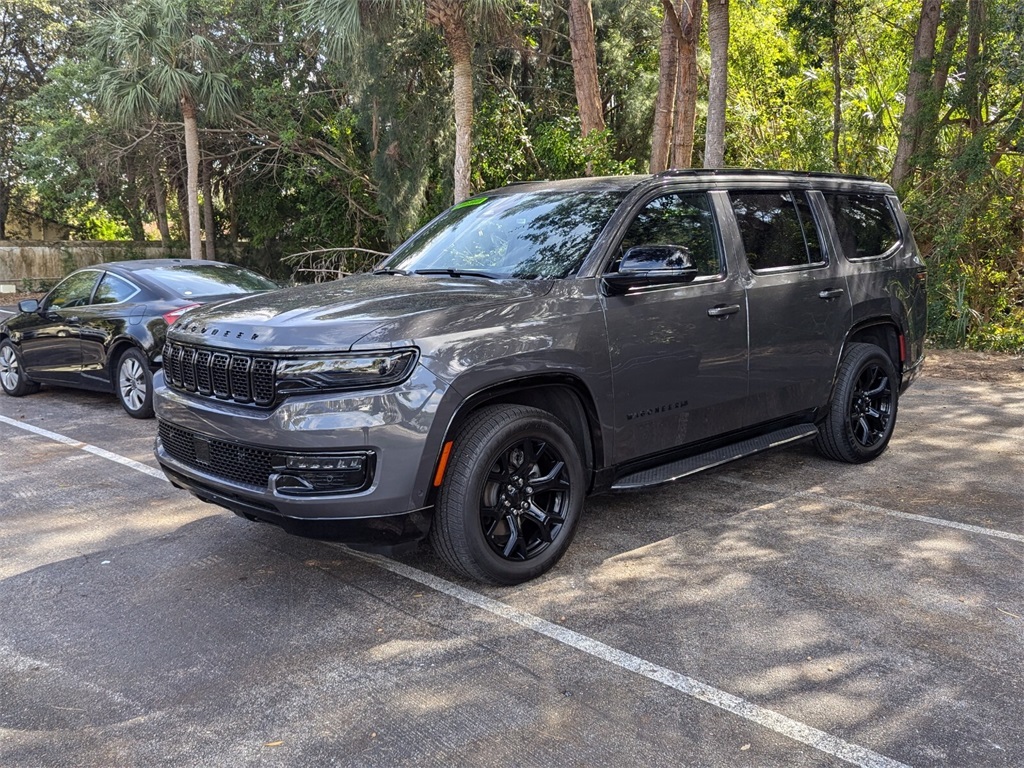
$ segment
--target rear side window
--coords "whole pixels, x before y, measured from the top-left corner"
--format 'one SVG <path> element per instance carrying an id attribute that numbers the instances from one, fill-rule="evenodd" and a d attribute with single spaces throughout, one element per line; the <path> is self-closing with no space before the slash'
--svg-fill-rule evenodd
<path id="1" fill-rule="evenodd" d="M 743 242 L 747 259 L 751 269 L 756 272 L 777 269 L 806 267 L 825 263 L 816 225 L 804 192 L 781 192 L 731 192 L 730 199 Z"/>
<path id="2" fill-rule="evenodd" d="M 884 195 L 825 193 L 824 197 L 833 218 L 843 253 L 847 259 L 855 260 L 881 256 L 893 248 L 900 240 L 899 227 Z"/>
<path id="3" fill-rule="evenodd" d="M 96 290 L 93 302 L 95 304 L 111 304 L 126 301 L 137 293 L 139 289 L 129 282 L 111 273 L 106 273 Z"/>

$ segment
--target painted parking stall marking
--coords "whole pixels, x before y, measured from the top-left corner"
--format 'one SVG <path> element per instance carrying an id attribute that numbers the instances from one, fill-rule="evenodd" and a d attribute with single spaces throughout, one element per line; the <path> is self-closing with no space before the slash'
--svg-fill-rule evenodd
<path id="1" fill-rule="evenodd" d="M 905 764 L 849 742 L 714 687 L 688 676 L 646 660 L 559 625 L 553 623 L 417 569 L 382 557 L 356 551 L 339 544 L 329 545 L 348 554 L 526 628 L 536 633 L 636 674 L 667 686 L 696 699 L 736 715 L 782 735 L 853 764 L 867 768 L 909 768 Z"/>
<path id="2" fill-rule="evenodd" d="M 618 667 L 666 686 L 827 754 L 863 768 L 910 768 L 905 764 L 817 729 L 678 672 L 659 665 L 513 607 L 410 566 L 378 556 L 358 552 L 342 545 L 323 543 L 436 591 L 523 627 L 531 631 Z M 139 462 L 57 433 L 0 415 L 0 422 L 114 462 L 152 477 L 167 481 L 162 472 Z"/>
<path id="3" fill-rule="evenodd" d="M 154 478 L 167 482 L 166 478 L 161 471 L 137 461 L 106 450 L 42 428 L 0 415 L 0 422 L 52 440 L 70 447 L 78 449 L 133 469 Z"/>
<path id="4" fill-rule="evenodd" d="M 846 507 L 921 523 L 951 528 L 973 533 L 1024 543 L 1024 535 L 973 525 L 889 509 L 883 507 L 831 496 L 811 491 L 797 491 L 749 481 L 723 474 L 715 479 L 741 487 L 751 488 L 777 494 L 782 494 L 789 497 L 806 498 Z"/>

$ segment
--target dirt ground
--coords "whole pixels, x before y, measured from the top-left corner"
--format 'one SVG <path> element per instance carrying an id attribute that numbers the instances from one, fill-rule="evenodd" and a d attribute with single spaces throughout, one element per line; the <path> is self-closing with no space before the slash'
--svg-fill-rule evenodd
<path id="1" fill-rule="evenodd" d="M 933 378 L 940 378 L 1004 383 L 1024 388 L 1024 356 L 953 349 L 928 349 L 922 376 Z"/>
<path id="2" fill-rule="evenodd" d="M 1018 355 L 980 352 L 965 350 L 931 348 L 927 350 L 925 366 L 922 375 L 929 378 L 938 378 L 998 382 L 1014 385 L 1024 388 L 1024 356 Z M 45 294 L 36 293 L 32 294 L 0 294 L 0 304 L 13 306 L 23 299 L 33 298 L 40 299 Z"/>

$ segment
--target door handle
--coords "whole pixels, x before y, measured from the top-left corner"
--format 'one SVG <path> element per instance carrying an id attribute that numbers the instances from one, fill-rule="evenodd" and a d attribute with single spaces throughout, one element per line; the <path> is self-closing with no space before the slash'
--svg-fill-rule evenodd
<path id="1" fill-rule="evenodd" d="M 723 317 L 737 313 L 741 310 L 739 305 L 719 305 L 706 310 L 709 317 Z"/>
<path id="2" fill-rule="evenodd" d="M 845 289 L 838 288 L 819 291 L 818 297 L 824 300 L 831 300 L 839 297 L 843 295 Z"/>
<path id="3" fill-rule="evenodd" d="M 77 316 L 71 316 L 67 318 L 67 322 L 76 324 L 80 322 L 80 318 Z"/>

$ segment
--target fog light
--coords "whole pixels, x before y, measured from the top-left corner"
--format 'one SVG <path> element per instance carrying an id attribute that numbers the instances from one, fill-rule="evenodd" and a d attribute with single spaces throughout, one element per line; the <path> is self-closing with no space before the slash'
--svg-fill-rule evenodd
<path id="1" fill-rule="evenodd" d="M 289 470 L 306 471 L 363 471 L 365 464 L 365 456 L 359 455 L 352 456 L 285 456 L 285 468 Z"/>
<path id="2" fill-rule="evenodd" d="M 271 489 L 280 494 L 298 496 L 324 495 L 359 492 L 367 489 L 372 483 L 375 467 L 374 455 L 372 451 L 331 455 L 303 454 L 278 455 L 272 460 L 274 472 L 270 476 Z"/>

